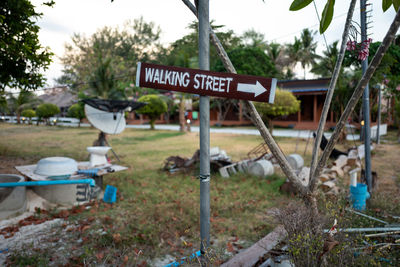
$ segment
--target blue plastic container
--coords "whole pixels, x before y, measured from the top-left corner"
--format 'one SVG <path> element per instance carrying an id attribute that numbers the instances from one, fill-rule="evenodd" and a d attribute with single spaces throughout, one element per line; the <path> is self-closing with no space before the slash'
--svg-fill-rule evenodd
<path id="1" fill-rule="evenodd" d="M 356 187 L 352 186 L 350 186 L 350 195 L 353 206 L 354 209 L 362 211 L 366 209 L 366 200 L 370 198 L 370 195 L 368 191 L 367 190 L 367 185 L 365 184 L 357 183 L 357 185 Z"/>
<path id="2" fill-rule="evenodd" d="M 109 185 L 107 185 L 104 194 L 103 201 L 107 203 L 112 203 L 116 202 L 117 188 L 113 186 Z"/>

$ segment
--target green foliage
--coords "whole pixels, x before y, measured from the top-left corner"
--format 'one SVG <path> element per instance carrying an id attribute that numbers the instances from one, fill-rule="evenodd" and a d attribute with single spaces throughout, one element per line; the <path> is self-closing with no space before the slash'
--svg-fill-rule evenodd
<path id="1" fill-rule="evenodd" d="M 330 77 L 333 73 L 337 59 L 339 53 L 338 46 L 338 41 L 335 41 L 325 50 L 321 53 L 324 55 L 320 57 L 318 61 L 314 63 L 311 72 L 316 74 L 322 77 Z"/>
<path id="2" fill-rule="evenodd" d="M 333 17 L 335 0 L 327 0 L 327 2 L 323 10 L 321 18 L 320 26 L 319 30 L 321 34 L 324 33 L 329 26 L 331 22 Z"/>
<path id="3" fill-rule="evenodd" d="M 71 117 L 76 118 L 80 120 L 83 120 L 81 119 L 85 118 L 84 106 L 81 104 L 78 103 L 71 105 L 68 110 L 68 116 Z"/>
<path id="4" fill-rule="evenodd" d="M 392 43 L 382 59 L 381 63 L 377 68 L 370 82 L 373 85 L 377 84 L 381 84 L 384 79 L 388 79 L 388 88 L 391 93 L 397 95 L 399 92 L 395 90 L 397 86 L 400 82 L 400 46 Z M 345 55 L 344 64 L 347 67 L 353 67 L 356 69 L 361 69 L 361 62 L 357 59 L 358 55 L 357 51 L 347 51 Z M 378 49 L 382 42 L 374 42 L 370 44 L 368 62 L 369 60 L 369 64 L 376 53 Z"/>
<path id="5" fill-rule="evenodd" d="M 18 123 L 20 122 L 20 118 L 21 112 L 25 109 L 33 109 L 37 107 L 41 102 L 42 104 L 42 100 L 37 97 L 34 93 L 30 91 L 22 90 L 18 95 L 16 98 L 14 94 L 10 94 L 8 100 L 7 99 L 8 109 L 9 111 L 16 114 Z"/>
<path id="6" fill-rule="evenodd" d="M 161 51 L 158 57 L 159 62 L 166 65 L 178 66 L 182 67 L 193 68 L 198 68 L 198 22 L 194 21 L 187 27 L 191 30 L 190 33 L 172 43 L 165 51 Z M 240 39 L 236 36 L 232 30 L 221 31 L 225 27 L 221 25 L 217 25 L 211 20 L 211 27 L 214 31 L 220 40 L 222 45 L 227 51 L 232 49 L 240 44 Z M 220 61 L 216 50 L 214 46 L 210 46 L 210 69 L 215 71 L 215 65 Z"/>
<path id="7" fill-rule="evenodd" d="M 275 99 L 274 104 L 255 102 L 255 106 L 257 110 L 260 114 L 264 120 L 269 121 L 276 117 L 281 116 L 285 116 L 297 112 L 300 108 L 300 101 L 296 99 L 296 98 L 291 92 L 284 90 L 277 89 L 275 93 Z"/>
<path id="8" fill-rule="evenodd" d="M 40 105 L 39 105 L 36 110 L 36 113 L 39 118 L 42 118 L 47 119 L 59 113 L 60 113 L 60 109 L 55 104 L 49 103 L 44 103 Z"/>
<path id="9" fill-rule="evenodd" d="M 4 113 L 8 112 L 7 102 L 6 95 L 0 91 L 0 113 Z"/>
<path id="10" fill-rule="evenodd" d="M 162 114 L 167 111 L 167 104 L 163 101 L 161 97 L 157 95 L 144 95 L 137 100 L 140 102 L 144 102 L 148 104 L 135 111 L 139 114 L 147 115 L 150 119 L 151 130 L 152 129 L 154 129 L 154 123 L 157 118 Z"/>
<path id="11" fill-rule="evenodd" d="M 38 35 L 40 27 L 35 24 L 42 15 L 36 12 L 30 0 L 4 0 L 0 2 L 0 91 L 2 91 L 7 87 L 18 87 L 24 89 L 35 89 L 43 85 L 45 81 L 43 70 L 47 68 L 51 61 L 52 53 L 48 51 L 48 48 L 44 48 L 40 45 Z"/>
<path id="12" fill-rule="evenodd" d="M 65 54 L 60 58 L 64 66 L 63 75 L 56 80 L 61 84 L 69 84 L 71 88 L 77 91 L 85 91 L 89 89 L 90 85 L 88 81 L 96 81 L 97 79 L 93 79 L 94 74 L 93 69 L 99 72 L 108 65 L 108 70 L 112 70 L 114 80 L 114 88 L 123 92 L 126 88 L 130 90 L 135 87 L 130 86 L 133 82 L 133 78 L 135 71 L 135 66 L 138 61 L 152 61 L 156 56 L 162 47 L 159 41 L 161 30 L 153 22 L 147 23 L 141 18 L 131 21 L 127 21 L 122 28 L 103 27 L 89 37 L 86 37 L 82 34 L 74 34 L 70 43 L 65 46 Z"/>
<path id="13" fill-rule="evenodd" d="M 384 12 L 388 9 L 389 9 L 393 2 L 391 1 L 393 0 L 382 0 L 382 9 Z"/>
<path id="14" fill-rule="evenodd" d="M 111 65 L 111 58 L 104 60 L 99 55 L 98 61 L 98 65 L 95 71 L 90 75 L 89 82 L 90 87 L 87 91 L 90 97 L 100 98 L 101 99 L 105 99 L 120 100 L 126 98 L 125 95 L 124 88 L 118 87 L 115 77 L 114 71 Z"/>
<path id="15" fill-rule="evenodd" d="M 331 23 L 334 14 L 334 10 L 335 0 L 326 0 L 326 3 L 324 9 L 322 13 L 319 30 L 321 34 L 325 32 Z M 294 0 L 291 5 L 289 9 L 289 10 L 293 11 L 297 11 L 302 9 L 307 6 L 313 1 L 309 0 Z M 400 4 L 400 0 L 382 0 L 382 8 L 384 12 L 393 4 L 395 11 L 399 10 Z"/>
<path id="16" fill-rule="evenodd" d="M 393 6 L 395 11 L 397 12 L 399 10 L 400 4 L 400 0 L 393 0 Z"/>
<path id="17" fill-rule="evenodd" d="M 31 119 L 31 118 L 36 116 L 36 112 L 32 109 L 26 109 L 22 111 L 21 114 L 23 116 Z"/>
<path id="18" fill-rule="evenodd" d="M 242 74 L 262 76 L 267 77 L 273 77 L 277 74 L 277 70 L 266 53 L 257 47 L 250 47 L 240 46 L 228 52 L 228 55 L 236 69 L 238 74 Z M 219 62 L 216 67 L 216 71 L 224 71 L 225 69 L 222 64 L 222 62 Z"/>
<path id="19" fill-rule="evenodd" d="M 294 0 L 291 5 L 290 8 L 291 11 L 296 11 L 301 9 L 309 5 L 313 0 Z"/>

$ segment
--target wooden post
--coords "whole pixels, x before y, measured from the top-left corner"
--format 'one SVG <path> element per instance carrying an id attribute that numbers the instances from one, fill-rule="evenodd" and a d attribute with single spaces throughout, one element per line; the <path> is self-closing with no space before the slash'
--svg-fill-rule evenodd
<path id="1" fill-rule="evenodd" d="M 299 124 L 301 121 L 301 111 L 300 108 L 297 114 L 297 120 Z"/>
<path id="2" fill-rule="evenodd" d="M 243 120 L 243 108 L 242 101 L 239 101 L 239 122 L 242 122 Z"/>
<path id="3" fill-rule="evenodd" d="M 314 95 L 313 108 L 313 122 L 315 122 L 313 123 L 318 122 L 317 115 L 317 95 Z"/>

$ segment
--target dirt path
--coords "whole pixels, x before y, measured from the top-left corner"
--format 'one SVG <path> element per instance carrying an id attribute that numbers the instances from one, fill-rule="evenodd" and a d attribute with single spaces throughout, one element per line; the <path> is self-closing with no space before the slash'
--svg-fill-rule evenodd
<path id="1" fill-rule="evenodd" d="M 399 191 L 400 173 L 400 144 L 380 144 L 375 146 L 372 157 L 372 170 L 377 172 L 378 176 L 378 190 L 392 192 Z"/>

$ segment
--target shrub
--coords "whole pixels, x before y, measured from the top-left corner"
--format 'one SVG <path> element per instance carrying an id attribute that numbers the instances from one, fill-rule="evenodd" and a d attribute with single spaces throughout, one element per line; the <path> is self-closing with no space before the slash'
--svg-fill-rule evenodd
<path id="1" fill-rule="evenodd" d="M 150 121 L 151 129 L 154 129 L 154 123 L 157 118 L 162 114 L 167 111 L 167 105 L 162 99 L 160 96 L 152 94 L 148 95 L 144 95 L 137 100 L 140 102 L 145 102 L 148 104 L 137 110 L 137 113 L 140 114 L 146 115 L 149 117 Z"/>
<path id="2" fill-rule="evenodd" d="M 79 119 L 79 122 L 78 127 L 80 127 L 81 120 L 84 118 L 85 118 L 85 114 L 83 105 L 82 105 L 78 103 L 70 106 L 68 110 L 68 116 L 71 117 Z"/>
<path id="3" fill-rule="evenodd" d="M 272 129 L 271 120 L 279 116 L 286 116 L 292 114 L 296 112 L 300 109 L 300 101 L 296 99 L 296 97 L 290 92 L 285 90 L 281 90 L 277 89 L 275 93 L 275 99 L 273 104 L 265 103 L 255 103 L 256 108 L 262 117 L 268 124 Z"/>
<path id="4" fill-rule="evenodd" d="M 29 118 L 29 124 L 31 124 L 31 122 L 32 118 L 36 116 L 36 112 L 32 109 L 26 109 L 22 111 L 21 114 L 24 118 L 25 117 Z"/>
<path id="5" fill-rule="evenodd" d="M 36 110 L 36 113 L 38 117 L 38 121 L 39 123 L 39 119 L 45 119 L 47 124 L 49 124 L 48 119 L 49 118 L 59 113 L 60 113 L 60 109 L 55 104 L 49 103 L 46 103 L 39 105 Z"/>

